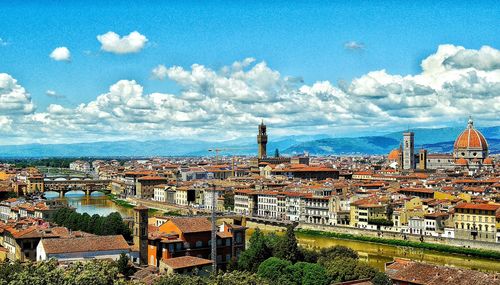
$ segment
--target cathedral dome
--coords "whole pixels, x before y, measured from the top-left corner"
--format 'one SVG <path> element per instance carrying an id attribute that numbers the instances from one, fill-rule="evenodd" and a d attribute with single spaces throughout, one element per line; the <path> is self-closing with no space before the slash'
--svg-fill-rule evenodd
<path id="1" fill-rule="evenodd" d="M 394 149 L 389 153 L 388 158 L 388 160 L 391 161 L 397 161 L 399 159 L 399 155 L 400 153 L 399 149 Z"/>
<path id="2" fill-rule="evenodd" d="M 488 151 L 488 145 L 486 140 L 483 135 L 479 131 L 474 128 L 472 119 L 469 119 L 467 128 L 458 136 L 454 144 L 454 151 L 465 150 L 469 150 Z"/>
<path id="3" fill-rule="evenodd" d="M 493 165 L 493 159 L 490 157 L 489 157 L 485 159 L 483 163 L 483 164 L 488 165 Z"/>

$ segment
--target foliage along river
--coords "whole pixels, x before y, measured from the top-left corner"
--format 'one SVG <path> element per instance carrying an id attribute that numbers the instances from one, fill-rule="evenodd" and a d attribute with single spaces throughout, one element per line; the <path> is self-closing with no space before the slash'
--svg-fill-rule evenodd
<path id="1" fill-rule="evenodd" d="M 339 239 L 328 237 L 307 235 L 303 233 L 296 233 L 299 245 L 309 248 L 318 249 L 340 245 L 349 247 L 358 252 L 360 259 L 367 262 L 380 270 L 384 270 L 384 264 L 393 260 L 394 257 L 401 258 L 405 258 L 417 261 L 439 265 L 443 265 L 459 267 L 490 272 L 500 272 L 500 261 L 496 260 L 458 255 L 444 253 L 427 250 L 418 249 L 396 246 L 379 244 L 359 241 Z M 247 239 L 250 237 L 254 230 L 250 228 L 247 232 Z M 263 231 L 265 233 L 276 232 L 265 228 Z M 282 231 L 276 234 L 282 234 Z"/>
<path id="2" fill-rule="evenodd" d="M 297 233 L 297 238 L 301 246 L 318 249 L 337 245 L 341 245 L 349 247 L 357 251 L 361 259 L 366 261 L 371 265 L 383 271 L 385 263 L 391 261 L 395 257 L 406 258 L 418 261 L 440 265 L 446 265 L 486 271 L 493 272 L 500 272 L 500 261 L 488 259 L 456 255 L 437 252 L 426 250 L 371 243 L 359 241 L 337 239 L 328 237 L 312 236 L 301 233 Z M 97 192 L 90 196 L 86 196 L 81 193 L 73 193 L 69 192 L 64 198 L 70 206 L 75 207 L 77 212 L 82 213 L 86 212 L 91 215 L 96 214 L 103 215 L 107 215 L 113 212 L 118 212 L 124 217 L 132 217 L 132 210 L 115 204 L 107 196 Z M 53 193 L 47 192 L 46 197 L 50 199 L 59 199 L 57 193 Z M 254 230 L 250 228 L 247 232 L 247 241 Z M 263 232 L 274 232 L 274 230 L 264 229 Z"/>

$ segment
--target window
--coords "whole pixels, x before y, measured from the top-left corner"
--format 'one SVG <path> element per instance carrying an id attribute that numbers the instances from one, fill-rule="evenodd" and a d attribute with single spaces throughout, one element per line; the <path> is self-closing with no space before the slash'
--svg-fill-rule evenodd
<path id="1" fill-rule="evenodd" d="M 202 241 L 197 241 L 196 243 L 196 247 L 202 247 L 203 244 Z"/>
<path id="2" fill-rule="evenodd" d="M 230 239 L 226 239 L 226 246 L 230 246 L 231 244 L 231 240 Z"/>

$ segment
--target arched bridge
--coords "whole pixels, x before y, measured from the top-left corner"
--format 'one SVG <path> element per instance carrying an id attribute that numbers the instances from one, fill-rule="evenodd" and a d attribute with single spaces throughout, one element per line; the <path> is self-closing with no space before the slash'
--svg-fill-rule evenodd
<path id="1" fill-rule="evenodd" d="M 93 192 L 97 191 L 105 193 L 110 193 L 109 187 L 111 180 L 103 180 L 81 179 L 78 180 L 74 179 L 70 180 L 44 180 L 44 192 L 51 191 L 60 193 L 61 198 L 66 193 L 72 191 L 79 190 L 85 192 L 86 195 L 89 195 Z"/>

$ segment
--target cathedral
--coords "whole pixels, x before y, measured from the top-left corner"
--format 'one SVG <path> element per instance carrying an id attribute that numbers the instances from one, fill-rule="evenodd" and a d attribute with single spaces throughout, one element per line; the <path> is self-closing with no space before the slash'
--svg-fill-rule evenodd
<path id="1" fill-rule="evenodd" d="M 420 149 L 418 153 L 415 153 L 414 146 L 414 132 L 407 132 L 403 133 L 403 144 L 397 149 L 392 150 L 388 156 L 388 160 L 393 168 L 398 168 L 402 170 L 407 170 L 448 169 L 455 169 L 459 168 L 463 169 L 476 170 L 494 167 L 494 160 L 488 156 L 488 144 L 481 132 L 474 128 L 473 120 L 470 117 L 467 126 L 467 127 L 456 139 L 453 148 L 453 154 L 428 154 L 426 149 Z"/>

